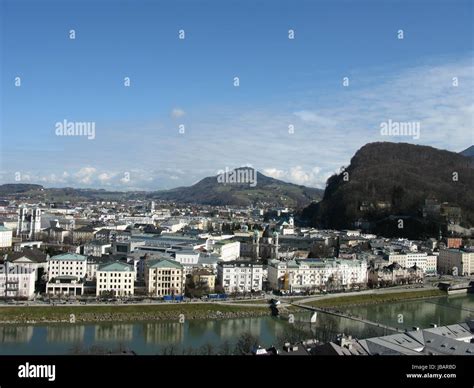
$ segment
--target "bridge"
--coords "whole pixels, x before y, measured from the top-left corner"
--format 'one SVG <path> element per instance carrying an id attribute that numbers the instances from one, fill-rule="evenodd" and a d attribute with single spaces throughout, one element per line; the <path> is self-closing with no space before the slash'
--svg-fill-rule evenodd
<path id="1" fill-rule="evenodd" d="M 444 307 L 453 309 L 457 310 L 461 310 L 466 311 L 472 313 L 474 313 L 474 310 L 467 308 L 459 306 L 454 306 L 437 302 L 427 300 L 426 303 L 428 303 L 438 305 Z"/>
<path id="2" fill-rule="evenodd" d="M 369 319 L 362 318 L 355 316 L 339 311 L 311 306 L 306 305 L 297 303 L 291 303 L 293 306 L 308 310 L 315 312 L 319 312 L 348 319 L 366 324 L 387 330 L 395 332 L 403 333 L 406 331 L 403 329 L 397 328 L 387 325 L 368 320 Z"/>
<path id="3" fill-rule="evenodd" d="M 464 292 L 468 292 L 474 290 L 474 282 L 472 281 L 457 281 L 453 280 L 455 281 L 443 281 L 438 283 L 438 288 L 449 293 Z"/>

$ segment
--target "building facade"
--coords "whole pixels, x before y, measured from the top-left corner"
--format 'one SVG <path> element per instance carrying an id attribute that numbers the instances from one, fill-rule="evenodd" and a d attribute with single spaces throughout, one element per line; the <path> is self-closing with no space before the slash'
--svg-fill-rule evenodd
<path id="1" fill-rule="evenodd" d="M 41 230 L 41 209 L 35 208 L 30 209 L 22 205 L 18 210 L 17 236 L 23 240 L 32 240 L 36 238 L 39 234 Z"/>
<path id="2" fill-rule="evenodd" d="M 263 282 L 263 266 L 254 262 L 233 261 L 231 262 L 219 262 L 217 266 L 217 281 L 224 289 L 226 293 L 240 293 L 256 291 L 261 291 Z"/>
<path id="3" fill-rule="evenodd" d="M 368 282 L 369 286 L 374 288 L 407 284 L 419 283 L 423 282 L 424 272 L 421 268 L 415 265 L 409 268 L 402 267 L 399 263 L 395 262 L 387 266 L 380 268 L 371 268 L 368 273 Z"/>
<path id="4" fill-rule="evenodd" d="M 82 295 L 84 291 L 84 281 L 87 275 L 87 257 L 82 255 L 71 253 L 66 253 L 51 257 L 47 260 L 48 266 L 48 281 L 46 285 L 46 292 L 49 294 L 72 295 Z"/>
<path id="5" fill-rule="evenodd" d="M 457 249 L 441 249 L 439 253 L 438 260 L 438 271 L 442 274 L 446 274 L 464 276 L 468 276 L 474 273 L 474 251 Z"/>
<path id="6" fill-rule="evenodd" d="M 184 269 L 182 265 L 174 260 L 166 259 L 148 259 L 145 264 L 145 284 L 149 295 L 154 297 L 177 296 L 183 295 L 185 282 Z"/>
<path id="7" fill-rule="evenodd" d="M 99 267 L 96 274 L 96 295 L 99 296 L 104 295 L 104 293 L 111 293 L 115 296 L 134 296 L 134 290 L 135 270 L 133 266 L 122 262 L 114 262 L 105 264 Z"/>
<path id="8" fill-rule="evenodd" d="M 199 285 L 203 285 L 208 288 L 209 292 L 214 292 L 215 288 L 215 284 L 216 276 L 215 274 L 205 269 L 202 269 L 192 272 L 192 276 L 194 284 Z"/>
<path id="9" fill-rule="evenodd" d="M 26 270 L 30 270 L 34 271 L 35 275 L 35 281 L 39 280 L 42 275 L 47 272 L 47 259 L 49 256 L 40 250 L 35 248 L 26 248 L 21 251 L 9 253 L 5 256 L 10 266 L 18 267 L 20 269 L 24 271 Z"/>
<path id="10" fill-rule="evenodd" d="M 213 246 L 214 252 L 219 255 L 221 260 L 226 261 L 230 261 L 238 259 L 240 255 L 240 242 L 236 241 L 228 240 L 222 240 L 220 241 L 216 241 Z"/>
<path id="11" fill-rule="evenodd" d="M 113 246 L 109 243 L 105 243 L 98 240 L 93 240 L 83 245 L 85 246 L 84 247 L 83 254 L 86 256 L 91 256 L 100 257 L 105 254 L 106 254 L 109 249 Z"/>
<path id="12" fill-rule="evenodd" d="M 60 276 L 73 276 L 79 279 L 84 278 L 87 274 L 87 257 L 82 255 L 71 253 L 62 254 L 50 257 L 47 261 L 48 265 L 48 280 Z"/>
<path id="13" fill-rule="evenodd" d="M 21 267 L 13 266 L 7 262 L 0 265 L 0 298 L 25 299 L 31 300 L 34 296 L 35 290 L 35 270 Z"/>
<path id="14" fill-rule="evenodd" d="M 270 261 L 268 267 L 268 278 L 269 286 L 275 290 L 283 290 L 291 292 L 300 291 L 339 289 L 356 287 L 365 287 L 367 283 L 367 262 L 363 260 L 323 259 L 305 259 L 303 260 L 291 260 L 286 262 L 275 260 Z"/>
<path id="15" fill-rule="evenodd" d="M 0 249 L 11 248 L 12 244 L 12 237 L 13 231 L 10 229 L 0 225 Z"/>
<path id="16" fill-rule="evenodd" d="M 426 253 L 408 253 L 404 254 L 389 254 L 388 259 L 389 264 L 395 263 L 395 262 L 405 268 L 409 268 L 415 266 L 421 268 L 425 274 L 435 275 L 437 272 L 437 263 L 438 259 L 437 256 Z"/>

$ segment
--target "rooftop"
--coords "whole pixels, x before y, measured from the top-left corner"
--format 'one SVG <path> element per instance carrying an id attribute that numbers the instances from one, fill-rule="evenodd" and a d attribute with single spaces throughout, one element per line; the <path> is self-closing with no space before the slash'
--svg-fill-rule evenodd
<path id="1" fill-rule="evenodd" d="M 115 272 L 132 272 L 134 271 L 134 267 L 132 265 L 128 264 L 119 261 L 115 261 L 117 262 L 108 263 L 101 265 L 98 269 L 98 271 Z"/>
<path id="2" fill-rule="evenodd" d="M 150 268 L 173 268 L 182 269 L 183 267 L 181 264 L 173 260 L 167 259 L 151 259 L 146 262 L 146 265 Z"/>
<path id="3" fill-rule="evenodd" d="M 87 257 L 79 254 L 73 253 L 63 253 L 65 254 L 61 254 L 51 257 L 50 260 L 70 261 L 83 261 L 87 260 Z"/>

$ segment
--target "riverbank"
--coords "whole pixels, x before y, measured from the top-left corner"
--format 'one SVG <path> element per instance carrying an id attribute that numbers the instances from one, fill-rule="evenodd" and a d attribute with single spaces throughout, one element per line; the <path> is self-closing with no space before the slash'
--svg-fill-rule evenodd
<path id="1" fill-rule="evenodd" d="M 186 320 L 202 319 L 206 320 L 258 317 L 271 315 L 270 308 L 259 303 L 267 303 L 262 301 L 253 301 L 253 303 L 239 304 L 225 303 L 202 303 L 190 304 L 186 303 L 172 304 L 130 305 L 99 305 L 89 306 L 85 305 L 35 306 L 0 306 L 0 324 L 33 323 L 56 323 L 75 322 L 79 323 L 102 322 L 124 322 L 178 320 L 182 317 Z M 447 295 L 443 291 L 433 290 L 422 290 L 386 293 L 382 294 L 362 294 L 330 297 L 326 296 L 321 300 L 316 299 L 308 301 L 301 300 L 301 303 L 311 306 L 327 308 L 344 307 L 396 302 L 409 300 L 433 298 Z M 285 311 L 298 312 L 300 308 L 285 304 Z"/>
<path id="2" fill-rule="evenodd" d="M 214 303 L 184 304 L 129 305 L 79 306 L 0 306 L 0 324 L 33 323 L 54 323 L 75 322 L 79 323 L 94 322 L 110 322 L 176 320 L 183 319 L 187 320 L 198 319 L 223 319 L 257 317 L 270 315 L 270 309 L 266 307 L 248 306 L 232 306 Z"/>
<path id="3" fill-rule="evenodd" d="M 358 295 L 340 296 L 332 298 L 327 298 L 320 300 L 312 300 L 307 302 L 303 301 L 301 303 L 311 306 L 327 308 L 340 307 L 348 307 L 374 304 L 400 302 L 404 301 L 439 297 L 448 295 L 445 292 L 435 289 L 429 290 L 420 290 L 405 292 L 398 292 L 379 294 L 366 294 Z"/>

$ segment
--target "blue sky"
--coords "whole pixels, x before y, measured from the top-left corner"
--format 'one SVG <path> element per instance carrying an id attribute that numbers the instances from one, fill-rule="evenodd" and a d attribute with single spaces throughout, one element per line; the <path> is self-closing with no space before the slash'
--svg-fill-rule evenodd
<path id="1" fill-rule="evenodd" d="M 216 1 L 43 1 L 1 0 L 1 103 L 0 184 L 15 181 L 39 183 L 49 186 L 98 187 L 123 190 L 168 188 L 191 184 L 222 169 L 250 165 L 271 176 L 307 186 L 323 187 L 328 176 L 347 163 L 358 148 L 371 141 L 399 141 L 430 145 L 458 152 L 473 144 L 474 90 L 473 55 L 473 3 L 469 1 Z M 95 138 L 56 136 L 55 122 L 95 122 Z M 380 135 L 380 123 L 390 121 L 421 123 L 420 138 Z M 185 30 L 185 40 L 178 39 L 178 30 Z M 288 29 L 295 30 L 295 39 L 288 39 Z M 130 77 L 131 87 L 124 87 L 124 77 Z M 69 39 L 69 30 L 75 29 L 76 39 Z M 404 39 L 397 39 L 397 30 L 403 30 Z M 233 78 L 240 78 L 240 87 L 234 87 Z M 180 124 L 185 125 L 185 134 L 177 132 Z M 15 86 L 15 77 L 21 77 L 21 87 Z M 349 77 L 349 86 L 343 87 L 343 77 Z M 294 133 L 288 133 L 288 125 L 294 125 Z M 458 77 L 458 86 L 453 86 L 453 77 Z"/>

